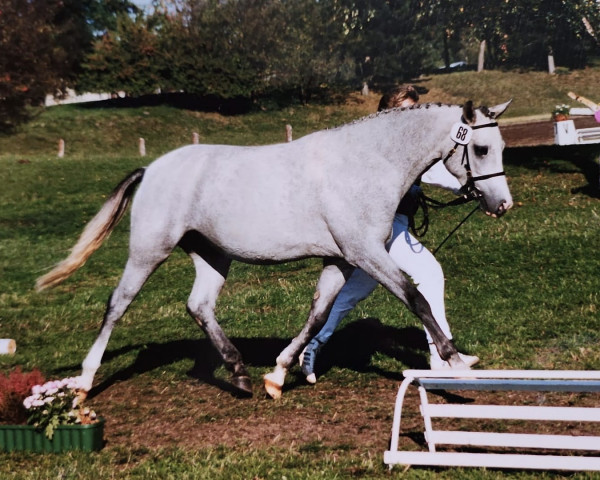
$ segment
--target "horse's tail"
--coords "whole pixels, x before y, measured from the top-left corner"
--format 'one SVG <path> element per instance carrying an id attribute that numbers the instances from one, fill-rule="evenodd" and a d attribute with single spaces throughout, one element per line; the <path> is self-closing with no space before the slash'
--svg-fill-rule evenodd
<path id="1" fill-rule="evenodd" d="M 84 265 L 87 260 L 101 245 L 120 221 L 130 202 L 136 185 L 140 183 L 145 173 L 145 168 L 139 168 L 133 172 L 118 185 L 96 215 L 86 226 L 68 257 L 55 266 L 51 271 L 36 280 L 36 289 L 39 291 L 59 284 Z"/>

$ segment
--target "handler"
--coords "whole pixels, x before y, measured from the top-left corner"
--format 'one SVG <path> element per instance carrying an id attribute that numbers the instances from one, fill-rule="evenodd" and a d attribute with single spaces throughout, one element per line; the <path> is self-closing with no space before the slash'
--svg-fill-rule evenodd
<path id="1" fill-rule="evenodd" d="M 403 198 L 400 203 L 393 222 L 391 238 L 386 246 L 391 257 L 401 270 L 410 276 L 420 292 L 429 303 L 433 316 L 446 336 L 452 340 L 452 335 L 445 315 L 444 292 L 445 284 L 443 269 L 430 251 L 426 248 L 409 232 L 409 228 L 414 225 L 414 217 L 418 209 L 421 189 L 416 183 Z M 316 383 L 315 366 L 318 352 L 330 338 L 341 321 L 360 301 L 368 297 L 379 284 L 360 268 L 356 268 L 336 298 L 326 322 L 319 333 L 309 342 L 300 356 L 302 371 L 309 383 Z M 419 95 L 413 86 L 401 86 L 382 96 L 378 107 L 378 111 L 396 107 L 410 107 L 418 102 Z M 423 182 L 441 187 L 457 193 L 461 186 L 457 179 L 451 175 L 441 162 L 438 162 L 420 178 Z M 448 362 L 442 360 L 428 331 L 425 329 L 430 351 L 430 369 L 441 369 L 450 368 Z M 459 354 L 466 365 L 471 366 L 479 361 L 479 357 Z"/>

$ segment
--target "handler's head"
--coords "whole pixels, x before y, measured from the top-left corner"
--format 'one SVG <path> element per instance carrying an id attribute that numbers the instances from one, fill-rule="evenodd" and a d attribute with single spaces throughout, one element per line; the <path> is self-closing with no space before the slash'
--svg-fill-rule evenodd
<path id="1" fill-rule="evenodd" d="M 379 102 L 378 111 L 399 107 L 409 107 L 417 103 L 419 99 L 419 96 L 415 88 L 411 85 L 401 85 L 384 94 Z"/>

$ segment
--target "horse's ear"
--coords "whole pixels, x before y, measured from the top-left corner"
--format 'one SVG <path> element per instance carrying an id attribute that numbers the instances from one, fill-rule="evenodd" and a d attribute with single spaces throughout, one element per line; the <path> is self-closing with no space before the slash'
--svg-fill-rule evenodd
<path id="1" fill-rule="evenodd" d="M 469 101 L 467 101 L 463 107 L 463 118 L 466 123 L 471 125 L 475 123 L 476 116 L 475 111 L 473 107 L 473 103 L 470 99 Z"/>
<path id="2" fill-rule="evenodd" d="M 488 110 L 488 116 L 492 119 L 496 119 L 500 117 L 512 102 L 512 99 L 502 104 L 491 107 Z"/>

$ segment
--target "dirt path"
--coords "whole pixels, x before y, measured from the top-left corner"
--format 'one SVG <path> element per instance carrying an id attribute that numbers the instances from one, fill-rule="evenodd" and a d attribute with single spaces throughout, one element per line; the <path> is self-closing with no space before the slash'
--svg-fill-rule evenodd
<path id="1" fill-rule="evenodd" d="M 286 391 L 281 401 L 266 399 L 259 384 L 254 398 L 239 399 L 217 387 L 192 379 L 175 383 L 138 378 L 116 383 L 92 400 L 106 419 L 105 437 L 108 447 L 125 446 L 152 449 L 175 447 L 194 450 L 219 446 L 257 450 L 272 447 L 288 448 L 295 447 L 307 448 L 324 446 L 382 456 L 389 444 L 395 398 L 400 382 L 380 377 L 373 378 L 365 384 L 344 386 L 325 380 L 313 386 L 299 384 Z M 473 404 L 490 402 L 493 394 L 493 403 L 595 406 L 596 397 L 583 394 L 505 393 L 467 392 L 460 395 L 429 396 L 432 402 L 449 402 Z M 419 400 L 416 388 L 410 388 L 406 397 L 402 420 L 401 449 L 417 450 L 426 449 L 423 436 L 423 424 L 418 407 Z M 533 431 L 540 433 L 544 431 L 576 435 L 593 433 L 593 426 L 576 424 L 556 425 L 538 422 Z M 521 421 L 516 427 L 519 431 L 528 431 Z M 470 425 L 476 430 L 481 427 Z M 500 428 L 506 428 L 506 421 Z"/>

